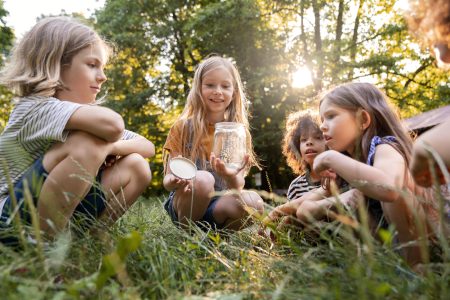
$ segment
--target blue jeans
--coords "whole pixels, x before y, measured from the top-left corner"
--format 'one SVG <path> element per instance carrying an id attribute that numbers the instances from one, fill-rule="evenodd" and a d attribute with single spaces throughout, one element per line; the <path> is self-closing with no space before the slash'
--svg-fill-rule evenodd
<path id="1" fill-rule="evenodd" d="M 213 213 L 215 207 L 220 196 L 212 197 L 206 210 L 204 215 L 203 215 L 202 219 L 197 222 L 202 229 L 209 229 L 201 225 L 206 223 L 210 228 L 215 229 L 222 229 L 225 224 L 218 224 L 214 218 Z M 178 217 L 173 205 L 174 197 L 175 193 L 173 190 L 169 195 L 168 199 L 165 201 L 164 206 L 165 209 L 169 215 L 172 221 L 175 225 L 179 225 Z"/>

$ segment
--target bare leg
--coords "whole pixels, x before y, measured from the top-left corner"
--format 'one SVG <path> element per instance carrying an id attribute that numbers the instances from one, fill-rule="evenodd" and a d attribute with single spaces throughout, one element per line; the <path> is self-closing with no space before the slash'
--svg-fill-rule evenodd
<path id="1" fill-rule="evenodd" d="M 148 162 L 139 154 L 133 153 L 122 158 L 111 167 L 104 170 L 102 176 L 102 186 L 107 194 L 107 206 L 101 217 L 101 220 L 107 223 L 114 223 L 135 201 L 142 193 L 148 185 L 151 180 L 151 174 Z"/>
<path id="2" fill-rule="evenodd" d="M 72 132 L 65 143 L 59 143 L 53 146 L 45 155 L 43 161 L 43 165 L 49 174 L 43 185 L 39 198 L 37 207 L 40 218 L 40 225 L 42 230 L 50 235 L 57 233 L 64 229 L 78 204 L 85 196 L 92 185 L 92 181 L 108 153 L 109 143 L 85 132 Z"/>
<path id="3" fill-rule="evenodd" d="M 208 171 L 198 171 L 194 183 L 194 196 L 192 199 L 192 183 L 187 186 L 184 190 L 179 189 L 175 192 L 173 205 L 177 213 L 178 219 L 181 224 L 187 224 L 187 220 L 198 221 L 203 217 L 210 202 L 212 194 L 214 193 L 214 177 Z M 192 212 L 190 211 L 192 206 Z"/>
<path id="4" fill-rule="evenodd" d="M 245 206 L 251 209 L 255 209 L 258 213 L 262 214 L 264 209 L 263 206 L 263 201 L 261 197 L 256 193 L 252 191 L 242 191 L 240 196 L 235 194 L 225 195 L 219 198 L 213 212 L 214 218 L 219 224 L 224 224 L 224 227 L 230 229 L 234 230 L 238 230 L 248 225 L 252 222 L 245 222 L 249 215 L 245 208 Z"/>

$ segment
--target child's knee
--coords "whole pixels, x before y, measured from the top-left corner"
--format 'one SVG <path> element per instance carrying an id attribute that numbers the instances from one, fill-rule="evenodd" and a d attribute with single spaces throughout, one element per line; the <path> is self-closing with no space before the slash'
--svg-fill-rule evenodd
<path id="1" fill-rule="evenodd" d="M 67 152 L 72 158 L 83 160 L 87 158 L 97 161 L 104 161 L 111 147 L 111 143 L 104 140 L 86 132 L 80 131 L 73 131 L 69 136 L 64 144 Z"/>
<path id="2" fill-rule="evenodd" d="M 139 154 L 135 153 L 131 153 L 124 158 L 122 158 L 127 160 L 127 165 L 130 169 L 132 173 L 134 178 L 139 181 L 146 185 L 151 181 L 152 177 L 152 176 L 149 164 L 145 159 L 144 157 Z"/>
<path id="3" fill-rule="evenodd" d="M 209 198 L 213 195 L 211 195 L 214 191 L 214 186 L 215 180 L 213 176 L 210 172 L 204 171 L 198 171 L 195 178 L 194 182 L 194 186 L 195 188 L 194 193 L 198 196 L 203 195 L 208 198 Z"/>
<path id="4" fill-rule="evenodd" d="M 69 157 L 79 164 L 86 168 L 86 167 L 95 166 L 99 167 L 106 157 L 111 146 L 111 144 L 86 132 L 78 131 L 73 131 L 68 137 L 65 142 L 55 144 L 45 153 L 43 163 L 44 167 L 48 172 L 52 171 L 54 167 L 60 163 L 65 159 Z"/>

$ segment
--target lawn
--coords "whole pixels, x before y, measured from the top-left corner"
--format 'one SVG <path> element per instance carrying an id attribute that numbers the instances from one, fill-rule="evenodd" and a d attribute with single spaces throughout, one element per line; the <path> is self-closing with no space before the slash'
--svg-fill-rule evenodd
<path id="1" fill-rule="evenodd" d="M 450 267 L 448 256 L 424 267 L 424 275 L 417 275 L 404 263 L 398 254 L 398 250 L 390 245 L 390 232 L 384 232 L 383 243 L 376 241 L 367 235 L 364 228 L 354 229 L 345 224 L 330 223 L 313 232 L 284 231 L 279 233 L 275 244 L 269 239 L 258 234 L 258 224 L 237 233 L 204 231 L 194 225 L 189 232 L 178 229 L 171 222 L 162 208 L 162 198 L 141 199 L 111 228 L 103 228 L 91 234 L 64 234 L 51 244 L 42 246 L 29 244 L 23 250 L 15 251 L 0 244 L 0 286 L 3 299 L 167 299 L 349 299 L 383 299 L 387 298 L 448 299 L 450 294 Z"/>

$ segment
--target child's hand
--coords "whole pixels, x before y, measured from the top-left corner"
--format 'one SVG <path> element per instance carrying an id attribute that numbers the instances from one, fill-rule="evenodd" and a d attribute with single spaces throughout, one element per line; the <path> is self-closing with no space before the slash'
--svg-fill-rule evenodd
<path id="1" fill-rule="evenodd" d="M 291 217 L 296 217 L 296 212 L 298 208 L 303 201 L 303 199 L 299 198 L 286 203 L 275 208 L 269 213 L 267 217 L 264 218 L 263 223 L 264 224 L 266 225 L 270 223 L 278 222 L 281 218 L 286 216 Z"/>
<path id="2" fill-rule="evenodd" d="M 245 155 L 242 165 L 239 169 L 228 168 L 225 164 L 220 158 L 216 157 L 214 153 L 211 153 L 210 160 L 211 167 L 213 171 L 214 171 L 221 177 L 225 180 L 229 189 L 238 189 L 245 184 L 244 175 L 244 171 L 249 162 L 249 155 Z"/>
<path id="3" fill-rule="evenodd" d="M 104 169 L 108 168 L 112 166 L 119 160 L 120 156 L 116 155 L 108 155 L 105 160 L 100 169 Z"/>
<path id="4" fill-rule="evenodd" d="M 323 172 L 328 170 L 331 168 L 330 163 L 330 157 L 336 153 L 338 153 L 337 152 L 333 150 L 329 150 L 321 153 L 314 158 L 313 169 L 316 174 L 320 174 L 321 176 L 330 177 L 325 175 L 330 175 L 332 174 L 323 173 Z"/>
<path id="5" fill-rule="evenodd" d="M 179 178 L 172 174 L 167 175 L 170 176 L 168 183 L 169 187 L 170 185 L 171 190 L 178 189 L 184 190 L 186 192 L 190 191 L 191 187 L 190 186 L 190 181 L 188 180 L 183 179 Z"/>
<path id="6" fill-rule="evenodd" d="M 335 170 L 330 169 L 326 169 L 319 173 L 319 176 L 322 178 L 327 178 L 331 180 L 336 180 L 337 176 L 335 172 L 333 171 Z"/>

